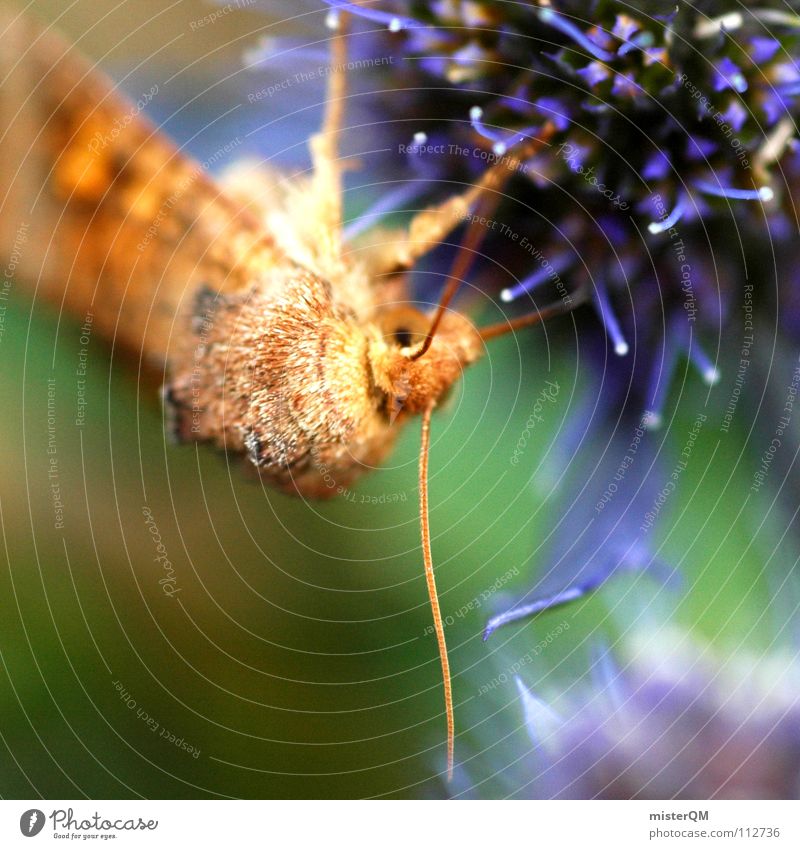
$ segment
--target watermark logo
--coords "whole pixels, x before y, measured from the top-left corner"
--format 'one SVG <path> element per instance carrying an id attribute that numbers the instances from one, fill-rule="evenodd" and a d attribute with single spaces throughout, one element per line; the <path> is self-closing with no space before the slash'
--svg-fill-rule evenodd
<path id="1" fill-rule="evenodd" d="M 108 840 L 117 838 L 119 832 L 144 831 L 154 831 L 159 827 L 159 820 L 145 820 L 141 817 L 119 818 L 113 820 L 105 818 L 97 811 L 83 819 L 76 818 L 74 808 L 55 809 L 47 815 L 39 809 L 31 809 L 23 813 L 20 818 L 20 830 L 25 837 L 37 836 L 43 829 L 49 818 L 53 837 L 57 839 L 79 840 L 96 839 Z"/>
<path id="2" fill-rule="evenodd" d="M 20 818 L 20 829 L 22 834 L 27 837 L 33 837 L 39 834 L 45 825 L 45 814 L 40 809 L 29 809 L 22 814 Z"/>

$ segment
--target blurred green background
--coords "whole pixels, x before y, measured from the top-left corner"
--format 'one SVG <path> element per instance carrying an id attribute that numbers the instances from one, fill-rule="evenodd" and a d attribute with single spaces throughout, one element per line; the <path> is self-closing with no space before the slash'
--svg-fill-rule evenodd
<path id="1" fill-rule="evenodd" d="M 408 426 L 388 466 L 358 483 L 349 499 L 310 504 L 262 489 L 212 451 L 167 446 L 156 390 L 96 337 L 88 345 L 86 425 L 75 427 L 80 321 L 58 317 L 15 280 L 0 346 L 1 557 L 0 794 L 4 797 L 439 797 L 449 792 L 437 774 L 444 764 L 444 725 L 439 664 L 422 572 L 416 484 L 419 423 Z M 612 646 L 630 631 L 658 639 L 660 626 L 676 622 L 726 657 L 745 642 L 755 654 L 774 648 L 789 614 L 777 605 L 766 565 L 793 564 L 798 557 L 781 508 L 747 493 L 756 465 L 743 450 L 753 421 L 743 414 L 723 438 L 714 423 L 702 430 L 691 462 L 651 539 L 665 560 L 681 567 L 685 586 L 675 593 L 636 576 L 621 578 L 576 606 L 500 632 L 486 645 L 480 637 L 485 620 L 534 584 L 553 535 L 573 535 L 579 530 L 560 521 L 565 456 L 558 443 L 570 417 L 581 416 L 582 369 L 566 329 L 558 347 L 541 327 L 524 337 L 499 341 L 434 420 L 431 489 L 433 548 L 453 670 L 459 733 L 457 751 L 482 797 L 508 793 L 505 767 L 530 746 L 513 683 L 479 696 L 481 690 L 566 618 L 571 625 L 523 675 L 542 686 L 558 687 L 585 674 L 590 641 L 599 635 Z M 118 4 L 96 0 L 62 13 L 61 2 L 36 2 L 32 6 L 75 40 L 93 26 L 81 45 L 113 73 L 156 53 L 136 74 L 146 80 L 181 70 L 181 95 L 238 66 L 242 50 L 262 35 L 270 15 L 240 10 L 201 30 L 189 26 L 214 8 L 198 2 Z M 707 390 L 691 373 L 672 399 L 677 418 L 663 434 L 667 469 L 678 455 Z M 558 380 L 562 389 L 516 467 L 508 461 L 545 379 Z M 164 575 L 142 512 L 148 506 L 173 565 L 179 594 L 167 598 L 158 581 Z M 709 421 L 718 422 L 733 383 L 730 370 L 709 400 Z M 64 527 L 56 528 L 48 469 L 56 456 Z M 55 388 L 55 428 L 47 434 L 48 379 Z M 202 102 L 224 109 L 225 88 Z M 585 472 L 571 467 L 570 486 Z M 302 25 L 322 28 L 318 15 Z M 303 31 L 295 21 L 280 32 Z"/>

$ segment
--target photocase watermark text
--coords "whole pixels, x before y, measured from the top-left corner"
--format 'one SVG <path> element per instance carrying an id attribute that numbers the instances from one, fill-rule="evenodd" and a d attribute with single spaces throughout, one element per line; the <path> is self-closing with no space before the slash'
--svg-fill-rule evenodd
<path id="1" fill-rule="evenodd" d="M 156 551 L 155 562 L 160 564 L 163 570 L 163 575 L 158 581 L 165 595 L 172 597 L 182 590 L 177 585 L 177 580 L 172 562 L 169 558 L 159 530 L 150 508 L 144 506 L 142 510 L 146 526 L 152 538 Z"/>

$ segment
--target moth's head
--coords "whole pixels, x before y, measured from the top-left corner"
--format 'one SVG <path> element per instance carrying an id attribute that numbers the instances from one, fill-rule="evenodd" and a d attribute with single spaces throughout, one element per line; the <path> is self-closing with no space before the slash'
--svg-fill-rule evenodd
<path id="1" fill-rule="evenodd" d="M 432 328 L 432 316 L 409 306 L 398 306 L 383 309 L 375 320 L 381 339 L 371 347 L 370 358 L 375 384 L 387 395 L 387 407 L 394 416 L 401 411 L 412 413 L 422 412 L 443 397 L 462 374 L 464 367 L 476 361 L 482 354 L 484 345 L 479 333 L 469 320 L 458 312 L 448 311 L 443 313 L 436 326 Z"/>

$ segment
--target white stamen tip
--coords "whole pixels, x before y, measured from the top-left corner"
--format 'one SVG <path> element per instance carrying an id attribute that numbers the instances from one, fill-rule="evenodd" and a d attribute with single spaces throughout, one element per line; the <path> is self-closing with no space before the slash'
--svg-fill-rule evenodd
<path id="1" fill-rule="evenodd" d="M 703 372 L 703 379 L 706 384 L 710 386 L 713 386 L 717 384 L 721 378 L 721 373 L 716 367 L 710 367 Z"/>
<path id="2" fill-rule="evenodd" d="M 482 108 L 478 106 L 473 106 L 470 110 L 469 115 L 471 121 L 477 121 L 481 119 L 483 114 Z"/>
<path id="3" fill-rule="evenodd" d="M 500 300 L 505 303 L 509 303 L 513 301 L 514 297 L 511 289 L 505 288 L 500 293 Z"/>
<path id="4" fill-rule="evenodd" d="M 325 25 L 328 29 L 333 30 L 337 30 L 340 25 L 340 17 L 338 11 L 331 9 L 327 14 L 325 20 Z"/>
<path id="5" fill-rule="evenodd" d="M 645 427 L 650 430 L 656 430 L 661 427 L 663 420 L 661 414 L 651 411 L 647 411 L 643 419 Z"/>
<path id="6" fill-rule="evenodd" d="M 614 351 L 619 356 L 624 356 L 628 354 L 629 350 L 629 345 L 624 341 L 620 341 L 615 344 Z"/>
<path id="7" fill-rule="evenodd" d="M 413 139 L 414 143 L 420 145 L 425 144 L 428 140 L 428 135 L 424 132 L 421 131 L 414 134 Z"/>
<path id="8" fill-rule="evenodd" d="M 493 152 L 498 156 L 502 156 L 507 152 L 507 147 L 505 143 L 501 142 L 496 142 L 493 146 Z"/>
<path id="9" fill-rule="evenodd" d="M 774 197 L 774 192 L 771 187 L 767 186 L 763 186 L 758 191 L 759 197 L 762 201 L 767 202 L 771 201 Z"/>
<path id="10" fill-rule="evenodd" d="M 728 13 L 716 18 L 702 21 L 696 25 L 694 35 L 699 38 L 704 38 L 716 35 L 722 31 L 733 31 L 738 29 L 743 26 L 744 20 L 741 14 L 737 12 Z"/>
<path id="11" fill-rule="evenodd" d="M 395 33 L 401 31 L 403 28 L 403 23 L 401 19 L 397 17 L 391 19 L 388 26 L 389 31 Z"/>

